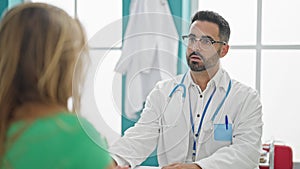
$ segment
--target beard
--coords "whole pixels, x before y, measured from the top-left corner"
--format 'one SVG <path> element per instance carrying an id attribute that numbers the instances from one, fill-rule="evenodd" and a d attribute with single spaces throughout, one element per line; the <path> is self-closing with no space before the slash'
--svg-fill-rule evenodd
<path id="1" fill-rule="evenodd" d="M 220 51 L 219 49 L 216 53 L 208 57 L 204 57 L 201 53 L 193 51 L 195 52 L 190 53 L 192 54 L 185 56 L 187 57 L 187 61 L 188 65 L 192 71 L 198 72 L 205 71 L 210 68 L 215 66 L 215 65 L 219 63 L 219 55 Z M 196 55 L 200 57 L 202 62 L 202 63 L 197 62 L 193 61 L 192 62 L 190 58 L 192 55 Z"/>

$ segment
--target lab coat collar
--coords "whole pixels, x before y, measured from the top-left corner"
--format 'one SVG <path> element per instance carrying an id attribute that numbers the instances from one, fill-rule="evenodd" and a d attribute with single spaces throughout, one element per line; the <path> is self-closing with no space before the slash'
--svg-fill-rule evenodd
<path id="1" fill-rule="evenodd" d="M 213 80 L 216 85 L 216 87 L 221 88 L 225 90 L 227 90 L 229 79 L 230 81 L 230 78 L 226 71 L 225 71 L 221 66 L 216 74 L 211 80 Z"/>

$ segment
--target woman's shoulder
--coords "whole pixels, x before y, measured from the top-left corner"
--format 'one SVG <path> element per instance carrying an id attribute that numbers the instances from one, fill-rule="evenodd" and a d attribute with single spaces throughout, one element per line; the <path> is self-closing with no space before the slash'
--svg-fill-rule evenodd
<path id="1" fill-rule="evenodd" d="M 18 132 L 22 132 L 19 134 L 26 135 L 32 135 L 30 136 L 37 135 L 43 135 L 43 133 L 50 133 L 55 132 L 56 134 L 61 132 L 62 133 L 70 133 L 78 132 L 81 130 L 80 125 L 80 121 L 81 121 L 86 124 L 88 124 L 88 122 L 82 118 L 77 117 L 75 114 L 73 114 L 65 112 L 61 112 L 50 115 L 32 120 L 26 120 L 18 121 L 12 124 L 8 132 L 8 137 L 9 137 L 17 133 Z"/>

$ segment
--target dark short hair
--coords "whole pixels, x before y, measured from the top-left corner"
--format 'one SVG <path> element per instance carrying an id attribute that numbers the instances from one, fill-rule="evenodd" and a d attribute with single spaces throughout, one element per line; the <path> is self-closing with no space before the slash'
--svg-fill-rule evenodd
<path id="1" fill-rule="evenodd" d="M 219 35 L 221 39 L 222 40 L 228 42 L 230 37 L 230 27 L 228 23 L 222 16 L 215 12 L 211 11 L 198 11 L 192 18 L 191 24 L 196 21 L 198 20 L 201 21 L 206 21 L 214 23 L 218 25 L 219 29 Z"/>

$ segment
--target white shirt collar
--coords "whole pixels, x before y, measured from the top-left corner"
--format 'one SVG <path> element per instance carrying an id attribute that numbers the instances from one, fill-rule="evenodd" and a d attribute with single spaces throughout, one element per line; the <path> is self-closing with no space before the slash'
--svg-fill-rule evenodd
<path id="1" fill-rule="evenodd" d="M 211 85 L 216 86 L 218 88 L 223 88 L 225 91 L 227 87 L 227 81 L 225 76 L 224 78 L 225 71 L 226 70 L 224 70 L 220 67 L 216 74 L 214 75 L 208 83 L 207 86 L 208 88 Z M 189 86 L 197 86 L 197 85 L 193 80 L 191 76 L 190 69 L 187 73 L 186 77 L 187 81 L 186 79 L 186 85 Z"/>

